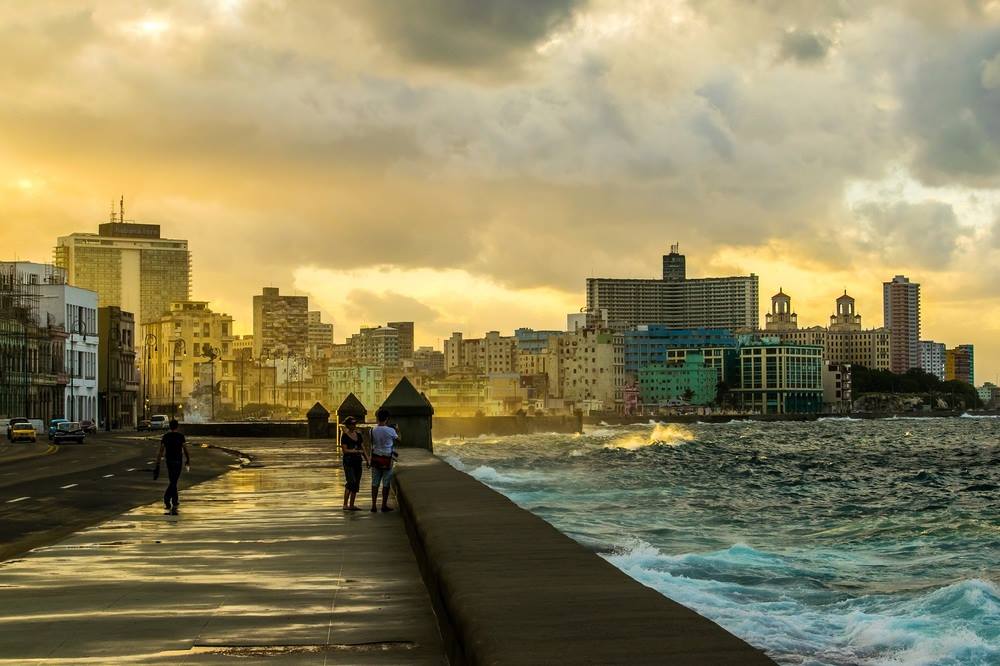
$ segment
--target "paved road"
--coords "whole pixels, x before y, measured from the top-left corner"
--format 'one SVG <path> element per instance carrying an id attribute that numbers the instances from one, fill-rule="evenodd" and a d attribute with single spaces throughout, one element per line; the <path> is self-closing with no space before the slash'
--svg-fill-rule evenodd
<path id="1" fill-rule="evenodd" d="M 0 560 L 7 559 L 38 546 L 54 542 L 79 529 L 102 521 L 162 496 L 165 485 L 165 475 L 157 482 L 152 481 L 152 471 L 159 439 L 131 435 L 101 434 L 88 438 L 85 444 L 65 444 L 55 447 L 42 442 L 32 445 L 4 443 L 0 452 Z M 182 501 L 184 488 L 219 475 L 240 463 L 235 456 L 220 450 L 193 446 L 192 451 L 192 472 L 181 475 Z M 33 453 L 31 457 L 21 457 L 25 451 Z"/>

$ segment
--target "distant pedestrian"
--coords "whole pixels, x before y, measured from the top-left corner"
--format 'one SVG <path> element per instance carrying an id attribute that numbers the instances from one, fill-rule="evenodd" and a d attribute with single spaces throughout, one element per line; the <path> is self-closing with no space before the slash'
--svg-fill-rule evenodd
<path id="1" fill-rule="evenodd" d="M 356 428 L 356 421 L 354 417 L 347 417 L 344 422 L 344 430 L 341 435 L 340 443 L 343 459 L 343 467 L 346 481 L 343 504 L 343 511 L 359 511 L 355 504 L 360 485 L 363 470 L 362 461 L 368 464 L 368 458 L 363 445 L 363 436 Z"/>
<path id="2" fill-rule="evenodd" d="M 382 485 L 382 512 L 388 512 L 393 510 L 388 504 L 393 465 L 398 455 L 395 449 L 400 437 L 397 425 L 388 425 L 390 414 L 386 409 L 379 409 L 376 413 L 378 425 L 372 429 L 371 435 L 372 445 L 370 465 L 372 472 L 372 501 L 371 512 L 377 512 L 378 487 Z"/>
<path id="3" fill-rule="evenodd" d="M 169 483 L 164 495 L 165 514 L 178 515 L 179 496 L 177 486 L 182 469 L 184 463 L 190 472 L 190 456 L 184 435 L 179 432 L 179 424 L 177 420 L 170 420 L 169 425 L 169 432 L 165 433 L 162 437 L 156 461 L 156 475 L 158 477 L 161 459 L 165 458 L 168 474 Z"/>

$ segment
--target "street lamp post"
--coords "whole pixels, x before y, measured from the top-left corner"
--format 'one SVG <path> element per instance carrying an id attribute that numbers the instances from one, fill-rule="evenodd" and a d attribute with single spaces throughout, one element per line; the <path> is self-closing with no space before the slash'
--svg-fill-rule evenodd
<path id="1" fill-rule="evenodd" d="M 144 347 L 146 354 L 145 364 L 144 387 L 143 391 L 144 397 L 143 409 L 144 415 L 144 420 L 149 420 L 149 410 L 150 402 L 149 398 L 150 382 L 151 353 L 158 351 L 156 335 L 150 332 L 145 335 L 144 342 Z"/>
<path id="2" fill-rule="evenodd" d="M 179 351 L 185 357 L 187 352 L 185 339 L 175 339 L 174 344 L 171 369 L 172 369 L 171 382 L 171 417 L 175 419 L 176 413 L 176 369 L 177 355 Z"/>
<path id="3" fill-rule="evenodd" d="M 215 413 L 215 373 L 214 364 L 221 352 L 220 348 L 212 347 L 209 343 L 205 343 L 203 347 L 202 355 L 209 359 L 211 376 L 210 385 L 210 398 L 211 402 L 210 415 L 211 420 L 214 421 Z"/>
<path id="4" fill-rule="evenodd" d="M 75 421 L 75 407 L 76 377 L 77 359 L 75 353 L 75 338 L 71 336 L 71 347 L 70 388 L 70 421 Z M 87 327 L 81 313 L 79 313 L 76 321 L 77 335 L 82 336 L 84 342 L 86 342 L 87 332 Z"/>

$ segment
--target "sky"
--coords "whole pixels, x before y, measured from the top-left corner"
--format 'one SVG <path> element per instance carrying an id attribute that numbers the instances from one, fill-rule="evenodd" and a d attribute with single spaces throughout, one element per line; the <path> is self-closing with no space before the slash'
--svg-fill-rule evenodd
<path id="1" fill-rule="evenodd" d="M 521 326 L 562 328 L 567 314 L 584 306 L 586 276 L 657 277 L 662 254 L 679 242 L 691 276 L 759 274 L 762 314 L 779 286 L 791 295 L 801 324 L 827 324 L 835 298 L 847 288 L 867 326 L 882 325 L 881 283 L 901 273 L 922 285 L 923 339 L 976 344 L 977 384 L 1000 376 L 1000 0 L 395 0 L 217 0 L 100 1 L 37 0 L 0 4 L 0 242 L 8 258 L 48 261 L 57 235 L 94 230 L 122 194 L 130 220 L 162 224 L 164 236 L 189 239 L 194 257 L 194 297 L 236 317 L 238 330 L 251 331 L 251 297 L 265 285 L 308 296 L 343 339 L 363 324 L 415 319 L 418 343 L 437 344 L 455 329 L 474 335 Z"/>

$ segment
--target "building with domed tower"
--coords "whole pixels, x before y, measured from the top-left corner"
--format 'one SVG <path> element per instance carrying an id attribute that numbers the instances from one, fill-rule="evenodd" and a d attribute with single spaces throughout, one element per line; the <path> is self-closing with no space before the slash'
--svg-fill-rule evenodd
<path id="1" fill-rule="evenodd" d="M 817 326 L 798 328 L 797 315 L 793 312 L 791 296 L 780 290 L 772 298 L 771 312 L 766 315 L 766 329 L 757 333 L 762 336 L 779 338 L 783 342 L 808 345 L 821 345 L 824 350 L 824 359 L 827 363 L 842 365 L 861 365 L 873 369 L 888 370 L 890 366 L 890 331 L 886 328 L 863 329 L 861 315 L 856 312 L 855 299 L 845 292 L 835 300 L 835 308 L 828 327 Z"/>

